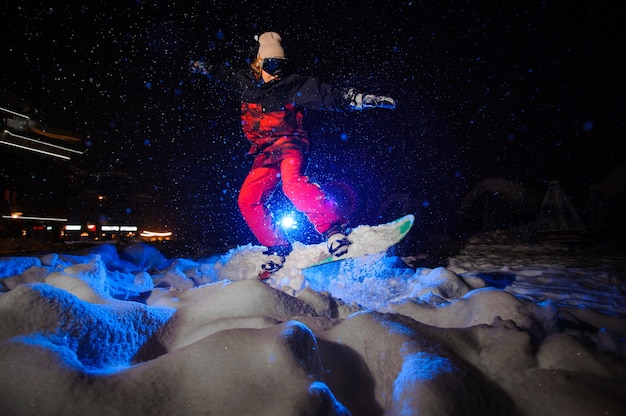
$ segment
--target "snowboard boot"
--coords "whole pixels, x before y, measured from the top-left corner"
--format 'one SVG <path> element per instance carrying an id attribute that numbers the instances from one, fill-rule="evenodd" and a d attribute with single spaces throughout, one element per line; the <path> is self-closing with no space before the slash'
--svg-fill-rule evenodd
<path id="1" fill-rule="evenodd" d="M 265 256 L 264 262 L 261 266 L 262 271 L 259 276 L 259 280 L 263 281 L 268 279 L 277 271 L 282 268 L 286 258 L 291 251 L 292 248 L 291 245 L 285 245 L 283 246 L 278 246 L 268 247 L 266 251 L 262 252 Z"/>
<path id="2" fill-rule="evenodd" d="M 341 257 L 347 254 L 349 247 L 352 243 L 347 237 L 347 233 L 348 234 L 344 225 L 334 225 L 322 235 L 326 238 L 326 242 L 329 253 L 334 257 Z"/>

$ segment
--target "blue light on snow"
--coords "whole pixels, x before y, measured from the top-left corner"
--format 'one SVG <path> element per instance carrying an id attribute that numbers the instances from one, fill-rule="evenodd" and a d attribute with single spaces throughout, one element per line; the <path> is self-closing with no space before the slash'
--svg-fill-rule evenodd
<path id="1" fill-rule="evenodd" d="M 316 399 L 317 402 L 328 403 L 333 410 L 331 414 L 349 414 L 348 410 L 342 403 L 337 400 L 328 386 L 324 383 L 320 381 L 314 381 L 309 388 L 309 394 Z"/>
<path id="2" fill-rule="evenodd" d="M 66 364 L 79 370 L 94 373 L 107 373 L 132 365 L 132 361 L 141 347 L 146 343 L 163 324 L 173 316 L 175 309 L 148 306 L 133 302 L 125 311 L 121 313 L 104 305 L 90 304 L 60 289 L 41 283 L 37 283 L 29 288 L 41 298 L 45 298 L 55 311 L 63 311 L 63 316 L 75 318 L 71 327 L 59 329 L 57 333 L 39 334 L 35 333 L 16 338 L 13 340 L 34 345 L 40 345 L 59 354 Z M 135 286 L 120 274 L 122 280 L 113 287 L 102 283 L 99 287 L 93 286 L 99 295 L 109 298 L 112 289 L 119 294 Z M 88 279 L 89 284 L 98 284 L 99 280 L 85 276 L 80 279 Z M 123 299 L 124 295 L 116 298 Z"/>
<path id="3" fill-rule="evenodd" d="M 399 414 L 404 415 L 413 415 L 417 411 L 412 406 L 412 401 L 410 396 L 415 386 L 424 382 L 429 381 L 446 374 L 454 372 L 454 366 L 447 358 L 434 354 L 426 352 L 418 352 L 406 356 L 401 370 L 394 383 L 393 398 L 396 403 L 400 405 Z"/>

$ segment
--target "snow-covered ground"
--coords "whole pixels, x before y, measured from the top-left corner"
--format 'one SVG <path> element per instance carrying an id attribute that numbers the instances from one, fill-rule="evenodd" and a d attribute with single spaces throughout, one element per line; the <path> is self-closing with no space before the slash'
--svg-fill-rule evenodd
<path id="1" fill-rule="evenodd" d="M 343 261 L 303 271 L 299 268 L 317 247 L 296 245 L 284 268 L 265 284 L 254 279 L 261 248 L 249 244 L 205 259 L 167 258 L 152 246 L 138 243 L 118 250 L 109 244 L 79 252 L 0 257 L 0 407 L 3 415 L 308 415 L 419 415 L 619 415 L 626 409 L 626 257 L 618 250 L 597 245 L 549 243 L 513 244 L 491 235 L 472 238 L 460 253 L 433 268 L 422 267 L 423 255 L 401 258 L 383 254 Z"/>

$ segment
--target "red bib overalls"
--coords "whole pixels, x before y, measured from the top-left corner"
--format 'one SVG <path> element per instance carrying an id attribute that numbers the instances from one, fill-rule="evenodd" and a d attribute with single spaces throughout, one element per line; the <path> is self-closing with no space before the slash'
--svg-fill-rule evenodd
<path id="1" fill-rule="evenodd" d="M 238 199 L 238 204 L 244 219 L 259 242 L 266 247 L 285 245 L 290 244 L 282 229 L 276 224 L 270 211 L 266 206 L 268 200 L 282 182 L 282 192 L 293 204 L 296 209 L 304 213 L 319 233 L 323 233 L 335 224 L 340 224 L 344 222 L 336 205 L 328 199 L 320 187 L 312 182 L 304 175 L 305 163 L 305 154 L 308 144 L 306 133 L 302 129 L 302 111 L 289 103 L 277 111 L 265 111 L 261 104 L 244 102 L 242 106 L 241 120 L 243 131 L 252 144 L 249 154 L 256 155 L 252 168 L 243 183 Z"/>

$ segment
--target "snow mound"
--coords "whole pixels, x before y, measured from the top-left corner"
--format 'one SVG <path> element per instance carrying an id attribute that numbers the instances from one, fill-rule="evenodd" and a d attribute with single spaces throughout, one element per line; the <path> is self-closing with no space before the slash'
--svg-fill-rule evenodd
<path id="1" fill-rule="evenodd" d="M 174 414 L 342 415 L 373 414 L 448 414 L 452 415 L 553 414 L 617 414 L 626 407 L 626 347 L 625 292 L 619 263 L 605 257 L 581 263 L 581 254 L 517 246 L 484 246 L 475 242 L 447 264 L 437 268 L 409 267 L 403 259 L 382 253 L 303 270 L 301 266 L 319 254 L 323 247 L 296 245 L 284 268 L 265 284 L 255 279 L 262 247 L 247 245 L 203 259 L 165 259 L 150 246 L 139 245 L 119 250 L 105 246 L 77 255 L 48 253 L 37 257 L 8 257 L 0 259 L 0 404 L 6 414 L 123 415 Z M 567 288 L 567 297 L 556 289 Z"/>

